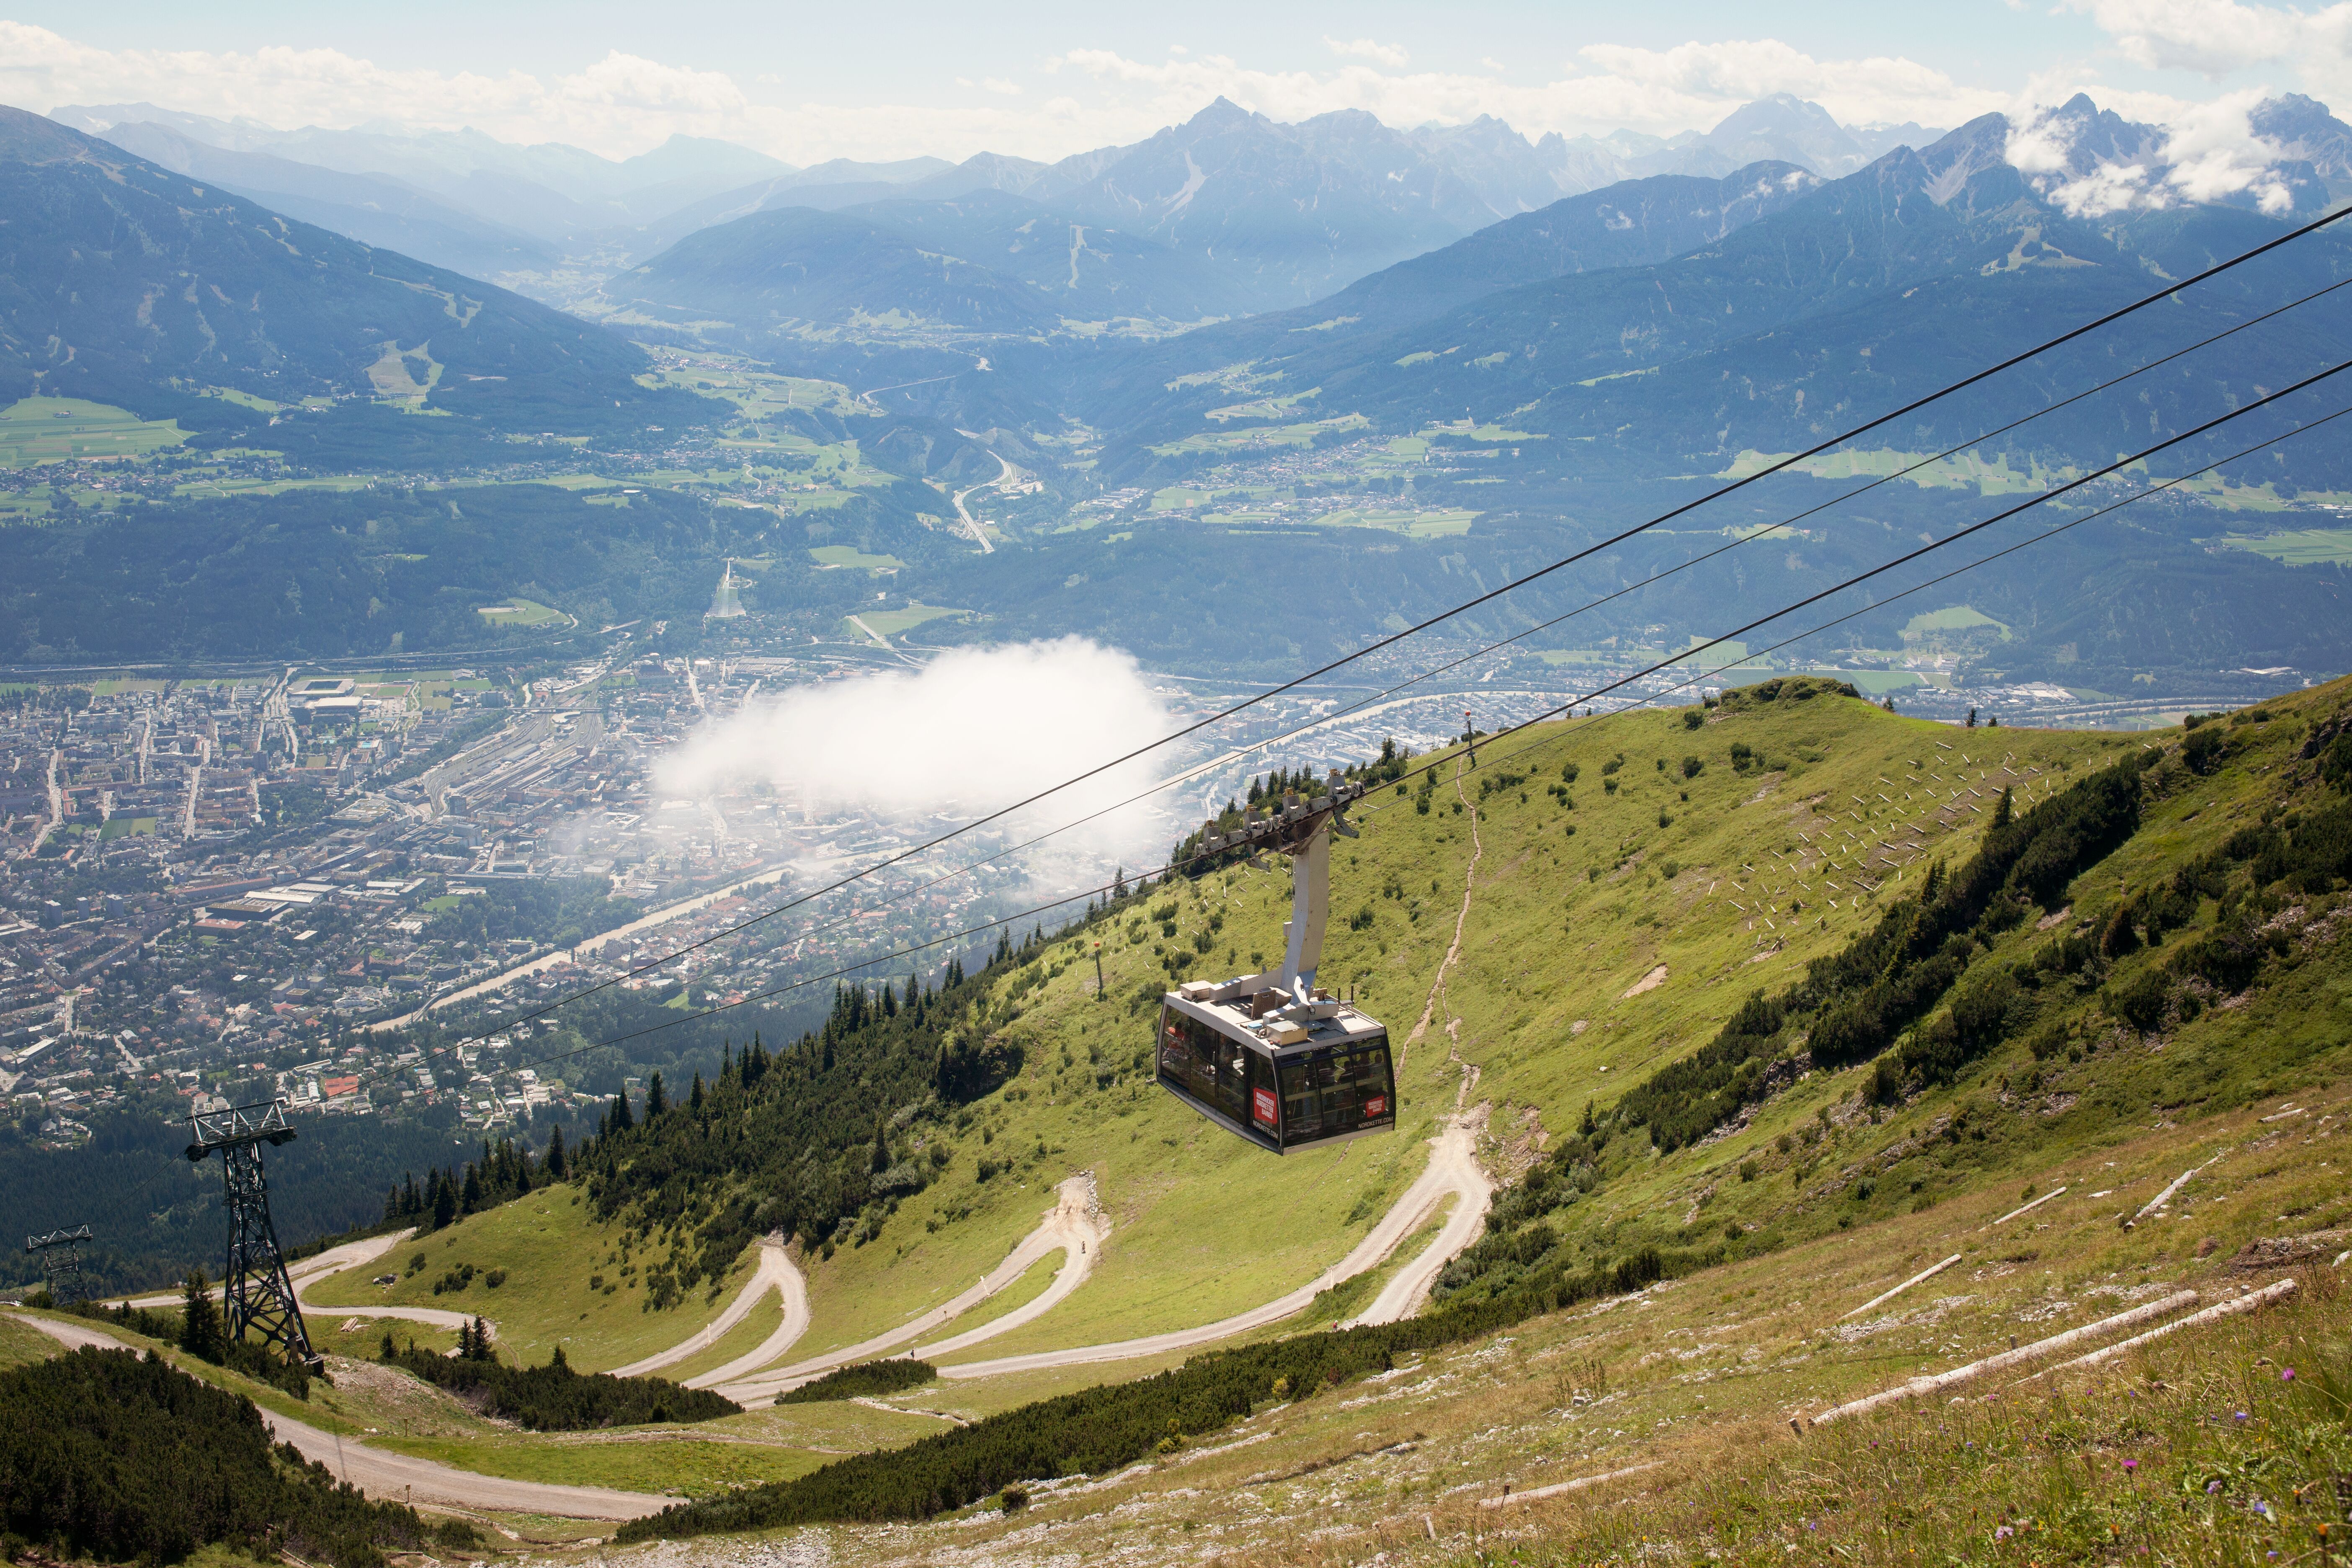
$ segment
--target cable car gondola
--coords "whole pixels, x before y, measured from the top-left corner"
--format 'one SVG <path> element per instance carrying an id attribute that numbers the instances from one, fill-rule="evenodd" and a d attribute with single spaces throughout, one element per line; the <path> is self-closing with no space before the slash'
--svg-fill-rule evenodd
<path id="1" fill-rule="evenodd" d="M 1253 805 L 1234 834 L 1206 833 L 1205 849 L 1273 850 L 1292 857 L 1294 900 L 1281 969 L 1218 982 L 1192 981 L 1163 995 L 1156 1047 L 1157 1077 L 1163 1089 L 1225 1129 L 1277 1153 L 1394 1130 L 1397 1102 L 1386 1026 L 1314 984 L 1328 919 L 1329 848 L 1333 832 L 1356 837 L 1341 811 L 1364 790 L 1334 770 L 1324 793 L 1308 799 L 1291 792 L 1263 815 Z"/>

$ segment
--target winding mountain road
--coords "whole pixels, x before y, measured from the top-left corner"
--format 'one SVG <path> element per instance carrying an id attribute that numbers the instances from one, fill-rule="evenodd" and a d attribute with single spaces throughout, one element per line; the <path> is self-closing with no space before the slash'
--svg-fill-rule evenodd
<path id="1" fill-rule="evenodd" d="M 1469 1128 L 1455 1122 L 1432 1140 L 1433 1156 L 1423 1173 L 1349 1255 L 1314 1280 L 1256 1308 L 1206 1325 L 1129 1340 L 940 1367 L 941 1378 L 961 1380 L 1150 1356 L 1202 1346 L 1276 1322 L 1305 1310 L 1320 1292 L 1381 1265 L 1448 1194 L 1459 1194 L 1456 1207 L 1442 1235 L 1399 1276 L 1358 1321 L 1381 1323 L 1409 1315 L 1427 1284 L 1454 1255 L 1477 1235 L 1492 1184 L 1477 1163 Z"/>
<path id="2" fill-rule="evenodd" d="M 646 1375 L 686 1360 L 712 1345 L 742 1321 L 771 1289 L 779 1291 L 784 1300 L 785 1321 L 752 1355 L 761 1355 L 772 1343 L 777 1347 L 753 1364 L 760 1365 L 780 1354 L 804 1331 L 809 1315 L 804 1281 L 793 1263 L 780 1237 L 762 1237 L 759 1261 L 752 1274 L 721 1314 L 688 1338 L 664 1351 L 613 1370 L 612 1376 Z M 799 1321 L 794 1327 L 795 1304 Z"/>
<path id="3" fill-rule="evenodd" d="M 302 1289 L 328 1276 L 376 1259 L 415 1235 L 412 1227 L 389 1234 L 362 1238 L 289 1263 L 287 1269 L 299 1301 Z M 128 1304 L 137 1307 L 179 1306 L 184 1295 L 177 1290 L 131 1299 Z M 303 1300 L 304 1310 L 343 1311 L 365 1315 L 404 1315 L 405 1310 L 391 1313 L 365 1309 L 319 1307 Z M 220 1293 L 216 1283 L 214 1294 Z"/>
<path id="4" fill-rule="evenodd" d="M 905 1324 L 852 1346 L 765 1373 L 751 1373 L 739 1363 L 690 1381 L 691 1386 L 710 1387 L 746 1406 L 771 1405 L 778 1395 L 840 1367 L 876 1358 L 931 1333 L 1018 1280 L 1036 1261 L 1058 1250 L 1066 1258 L 1048 1289 L 1035 1300 L 998 1319 L 925 1351 L 926 1356 L 985 1341 L 1036 1320 L 1076 1289 L 1091 1273 L 1108 1230 L 1096 1215 L 1092 1180 L 1082 1174 L 1058 1184 L 1055 1207 L 992 1271 L 965 1291 Z"/>
<path id="5" fill-rule="evenodd" d="M 259 1412 L 277 1440 L 288 1443 L 372 1497 L 395 1501 L 441 1503 L 467 1508 L 598 1520 L 628 1520 L 652 1513 L 681 1499 L 595 1488 L 534 1483 L 477 1474 L 414 1457 L 376 1448 L 264 1408 Z M 13 1312 L 11 1316 L 70 1348 L 130 1349 L 124 1342 L 96 1329 Z"/>

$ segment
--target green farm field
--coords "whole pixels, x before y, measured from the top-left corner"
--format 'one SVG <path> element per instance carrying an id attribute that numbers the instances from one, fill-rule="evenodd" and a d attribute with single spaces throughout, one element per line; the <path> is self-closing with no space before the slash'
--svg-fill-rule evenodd
<path id="1" fill-rule="evenodd" d="M 80 399 L 28 396 L 0 411 L 0 468 L 26 468 L 51 462 L 98 458 L 137 458 L 182 445 L 187 437 L 174 421 L 145 422 L 125 409 Z"/>
<path id="2" fill-rule="evenodd" d="M 2288 565 L 2324 563 L 2352 564 L 2352 528 L 2312 528 L 2281 531 L 2255 535 L 2226 534 L 2221 542 L 2231 547 L 2267 556 Z"/>
<path id="3" fill-rule="evenodd" d="M 938 619 L 961 617 L 969 615 L 970 611 L 946 607 L 913 604 L 900 609 L 860 612 L 860 618 L 883 637 L 891 637 Z M 888 557 L 869 557 L 887 561 Z"/>

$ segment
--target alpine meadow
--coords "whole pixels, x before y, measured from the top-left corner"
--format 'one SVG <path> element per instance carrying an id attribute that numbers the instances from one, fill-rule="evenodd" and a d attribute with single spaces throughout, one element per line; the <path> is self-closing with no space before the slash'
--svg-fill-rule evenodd
<path id="1" fill-rule="evenodd" d="M 37 0 L 0 22 L 0 1196 L 26 1241 L 0 1279 L 0 1549 L 28 1565 L 565 1568 L 1468 1568 L 1487 1564 L 2327 1564 L 2352 1524 L 2352 142 L 2342 29 L 2286 5 L 1611 12 L 1597 7 L 864 15 L 513 6 L 494 16 L 89 13 Z"/>

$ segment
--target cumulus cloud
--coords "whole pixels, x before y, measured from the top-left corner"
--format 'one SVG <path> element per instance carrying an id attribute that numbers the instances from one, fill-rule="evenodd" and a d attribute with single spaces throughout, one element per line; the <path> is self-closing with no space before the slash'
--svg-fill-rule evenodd
<path id="1" fill-rule="evenodd" d="M 963 822 L 992 812 L 1169 733 L 1175 722 L 1130 656 L 1081 637 L 942 654 L 919 669 L 797 687 L 698 730 L 658 763 L 655 782 L 667 794 L 699 798 L 751 784 L 764 784 L 821 819 L 866 815 L 902 819 L 938 814 Z M 1111 770 L 1022 812 L 1011 827 L 1024 835 L 1101 812 L 1147 787 L 1172 760 L 1164 753 Z M 1061 856 L 1139 865 L 1169 838 L 1163 816 L 1150 804 L 1115 809 L 1056 842 Z"/>
<path id="2" fill-rule="evenodd" d="M 1326 37 L 1324 42 L 1332 52 L 1345 58 L 1365 58 L 1395 68 L 1402 68 L 1409 63 L 1409 54 L 1402 46 L 1381 43 L 1370 38 L 1344 41 Z"/>
<path id="3" fill-rule="evenodd" d="M 1095 48 L 1070 49 L 1046 64 L 1086 85 L 1036 104 L 1007 78 L 974 81 L 1001 103 L 773 102 L 776 86 L 617 52 L 580 71 L 543 76 L 388 68 L 338 49 L 271 47 L 250 51 L 103 49 L 33 25 L 0 21 L 0 100 L 42 111 L 68 103 L 154 102 L 171 109 L 281 127 L 345 128 L 388 120 L 417 131 L 472 128 L 513 142 L 564 142 L 623 157 L 679 133 L 730 139 L 803 163 L 835 156 L 967 155 L 984 149 L 1045 159 L 1143 138 L 1222 95 L 1286 121 L 1345 108 L 1370 110 L 1390 124 L 1460 123 L 1491 113 L 1527 133 L 1601 134 L 1623 127 L 1662 133 L 1710 127 L 1748 99 L 1781 90 L 1815 100 L 1848 123 L 1910 121 L 1950 124 L 2000 105 L 2000 94 L 1960 86 L 1945 74 L 1906 58 L 1819 59 L 1773 39 L 1686 44 L 1665 51 L 1592 45 L 1550 82 L 1512 83 L 1494 62 L 1475 72 L 1411 70 L 1404 49 L 1372 38 L 1328 40 L 1344 61 L 1327 70 L 1265 71 L 1229 56 L 1169 47 L 1156 62 Z"/>
<path id="4" fill-rule="evenodd" d="M 2255 65 L 2278 62 L 2340 68 L 2352 51 L 2352 3 L 2340 3 L 2312 12 L 2242 3 L 2239 0 L 2067 0 L 2074 9 L 2087 13 L 2129 61 L 2147 68 L 2194 70 L 2216 78 Z"/>
<path id="5" fill-rule="evenodd" d="M 581 71 L 544 76 L 393 68 L 331 48 L 270 47 L 249 51 L 101 49 L 42 27 L 0 20 L 0 100 L 33 109 L 136 101 L 284 128 L 394 122 L 419 131 L 472 127 L 512 142 L 567 142 L 617 158 L 679 133 L 729 139 L 803 163 L 833 157 L 965 156 L 984 150 L 1045 159 L 1144 138 L 1221 96 L 1284 121 L 1341 110 L 1367 110 L 1390 125 L 1456 124 L 1491 114 L 1527 134 L 1603 135 L 1622 128 L 1663 134 L 1711 128 L 1745 101 L 1783 91 L 1821 104 L 1845 124 L 1958 124 L 1986 112 L 2061 101 L 2041 83 L 2023 96 L 1960 83 L 1943 71 L 1904 57 L 1821 58 L 1773 37 L 1688 42 L 1663 50 L 1596 42 L 1549 74 L 1521 61 L 1519 82 L 1491 58 L 1473 71 L 1413 70 L 1402 47 L 1371 38 L 1324 40 L 1342 58 L 1327 69 L 1275 70 L 1171 44 L 1156 60 L 1096 48 L 1072 48 L 1043 63 L 1063 79 L 1041 102 L 1009 78 L 955 79 L 987 94 L 980 102 L 777 102 L 774 78 L 749 80 L 615 51 Z M 2262 59 L 2292 59 L 2316 91 L 2330 70 L 2352 90 L 2352 0 L 2307 14 L 2234 0 L 2061 0 L 2091 14 L 2135 59 L 2218 71 Z M 2227 131 L 2189 124 L 2190 107 L 2153 94 L 2099 94 L 2126 116 L 2179 127 L 2196 171 L 2175 188 L 2182 195 L 2251 177 L 2245 150 L 2229 151 Z"/>
<path id="6" fill-rule="evenodd" d="M 2252 131 L 2250 114 L 2271 92 L 2266 87 L 2246 88 L 2201 103 L 2142 93 L 2096 95 L 2096 101 L 2133 121 L 2157 127 L 2158 136 L 2137 155 L 2093 160 L 2078 152 L 2079 121 L 2063 104 L 2074 94 L 2042 83 L 2042 93 L 2062 101 L 2029 103 L 2011 112 L 2005 157 L 2056 204 L 2074 216 L 2097 216 L 2134 208 L 2163 209 L 2187 202 L 2210 202 L 2250 192 L 2262 211 L 2279 215 L 2293 210 L 2293 193 L 2274 167 L 2285 150 Z"/>

